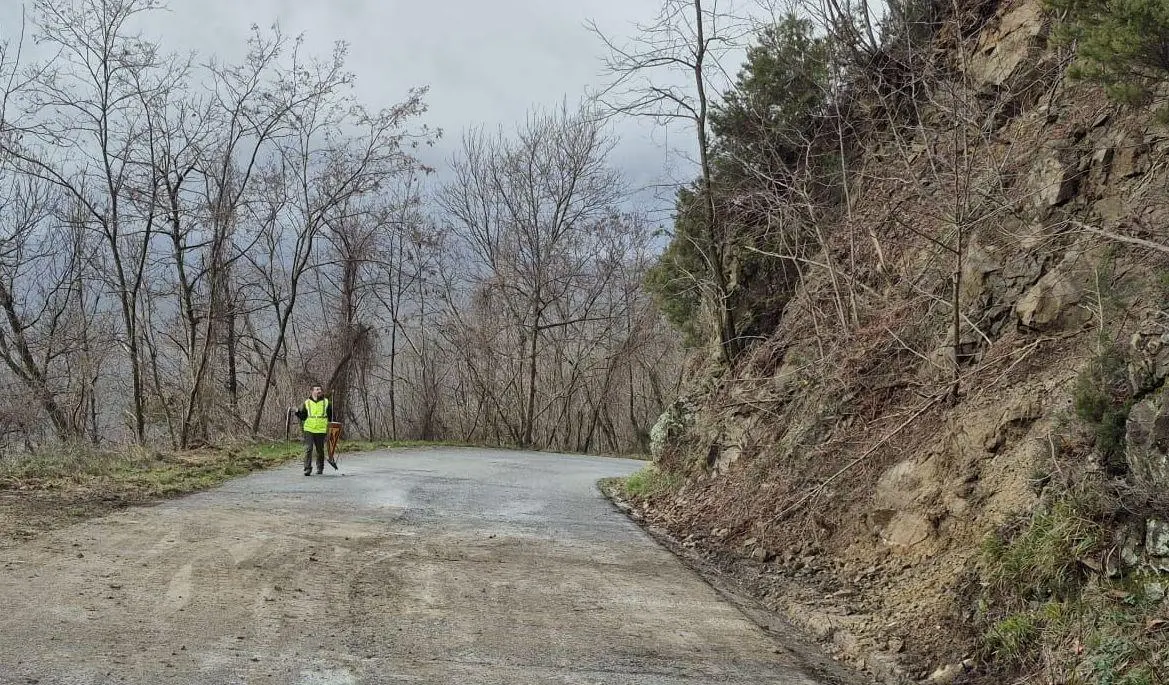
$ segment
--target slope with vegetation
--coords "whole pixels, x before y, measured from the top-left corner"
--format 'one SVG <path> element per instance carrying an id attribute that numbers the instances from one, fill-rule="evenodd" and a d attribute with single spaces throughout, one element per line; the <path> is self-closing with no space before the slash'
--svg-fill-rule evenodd
<path id="1" fill-rule="evenodd" d="M 652 430 L 654 465 L 626 488 L 639 513 L 735 574 L 763 598 L 885 682 L 1169 683 L 1169 388 L 1169 184 L 1169 130 L 1163 122 L 1169 87 L 1169 6 L 1162 1 L 986 0 L 979 2 L 896 2 L 878 19 L 863 5 L 815 4 L 759 33 L 736 82 L 710 114 L 709 173 L 679 193 L 672 243 L 649 275 L 658 300 L 692 347 L 684 393 Z M 714 26 L 713 9 L 692 3 Z"/>

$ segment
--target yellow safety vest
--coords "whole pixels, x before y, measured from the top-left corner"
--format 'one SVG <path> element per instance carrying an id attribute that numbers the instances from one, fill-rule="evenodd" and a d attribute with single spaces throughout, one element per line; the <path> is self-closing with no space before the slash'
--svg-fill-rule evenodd
<path id="1" fill-rule="evenodd" d="M 305 405 L 307 416 L 303 424 L 303 431 L 316 434 L 326 434 L 328 431 L 328 423 L 327 412 L 329 404 L 328 398 L 323 398 L 317 402 L 307 398 Z"/>

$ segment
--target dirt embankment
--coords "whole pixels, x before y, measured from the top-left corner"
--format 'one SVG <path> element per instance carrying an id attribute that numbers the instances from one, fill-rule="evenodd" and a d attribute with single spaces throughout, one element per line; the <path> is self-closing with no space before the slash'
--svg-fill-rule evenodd
<path id="1" fill-rule="evenodd" d="M 1099 88 L 1067 79 L 1065 54 L 1046 41 L 1050 25 L 1038 1 L 1003 2 L 970 44 L 958 82 L 937 90 L 976 105 L 982 128 L 959 145 L 942 97 L 923 107 L 920 128 L 872 141 L 855 169 L 848 219 L 825 229 L 830 247 L 811 262 L 838 265 L 864 286 L 848 292 L 859 320 L 841 327 L 832 313 L 844 290 L 839 272 L 809 270 L 772 336 L 731 372 L 695 366 L 688 392 L 656 426 L 658 471 L 633 482 L 637 516 L 672 533 L 754 594 L 836 649 L 839 656 L 886 682 L 1009 682 L 1012 674 L 1041 673 L 1037 682 L 1169 682 L 1169 666 L 1153 647 L 1169 618 L 1169 534 L 1169 507 L 1153 493 L 1169 489 L 1164 433 L 1169 352 L 1169 295 L 1163 275 L 1169 267 L 1169 130 L 1147 109 L 1111 105 Z M 960 243 L 954 243 L 953 218 L 935 210 L 954 205 L 969 213 Z M 961 309 L 960 338 L 954 341 L 953 301 Z M 960 177 L 977 191 L 954 197 Z M 1121 616 L 1102 629 L 1093 616 Z M 940 243 L 961 245 L 960 260 Z"/>

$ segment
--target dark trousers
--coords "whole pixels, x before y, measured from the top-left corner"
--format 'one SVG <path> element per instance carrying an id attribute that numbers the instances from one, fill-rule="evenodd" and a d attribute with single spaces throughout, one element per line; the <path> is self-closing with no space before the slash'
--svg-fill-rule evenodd
<path id="1" fill-rule="evenodd" d="M 303 436 L 304 448 L 304 467 L 305 471 L 309 471 L 312 467 L 312 459 L 314 448 L 316 449 L 316 469 L 318 473 L 322 472 L 324 467 L 326 435 L 325 433 L 316 433 L 304 432 Z"/>

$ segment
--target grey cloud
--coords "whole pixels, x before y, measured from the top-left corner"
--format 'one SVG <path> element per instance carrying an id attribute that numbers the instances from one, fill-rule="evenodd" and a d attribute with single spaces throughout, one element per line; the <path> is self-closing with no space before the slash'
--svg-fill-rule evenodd
<path id="1" fill-rule="evenodd" d="M 169 49 L 239 59 L 251 24 L 267 26 L 277 21 L 286 34 L 304 33 L 309 51 L 326 55 L 337 39 L 350 44 L 349 68 L 357 77 L 357 96 L 369 106 L 385 106 L 401 100 L 411 87 L 429 86 L 427 124 L 444 129 L 445 137 L 427 156 L 427 161 L 440 167 L 457 148 L 461 131 L 470 126 L 513 126 L 534 106 L 554 107 L 566 98 L 571 103 L 601 83 L 603 45 L 584 26 L 591 19 L 612 35 L 627 34 L 633 22 L 653 17 L 659 0 L 382 0 L 174 0 L 166 11 L 147 18 L 144 29 Z M 675 158 L 667 169 L 668 147 L 690 149 L 687 130 L 675 130 L 667 136 L 647 120 L 615 121 L 613 130 L 623 139 L 612 159 L 636 186 L 647 186 L 690 175 L 686 162 Z M 655 204 L 651 193 L 643 192 L 635 200 L 638 205 Z M 12 8 L 0 8 L 0 22 L 10 25 Z"/>

